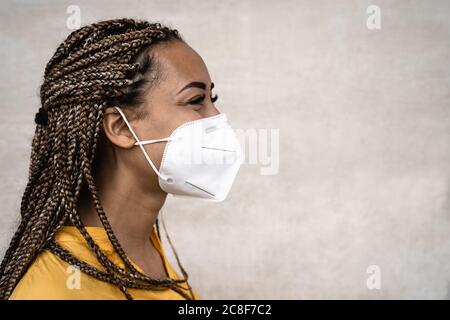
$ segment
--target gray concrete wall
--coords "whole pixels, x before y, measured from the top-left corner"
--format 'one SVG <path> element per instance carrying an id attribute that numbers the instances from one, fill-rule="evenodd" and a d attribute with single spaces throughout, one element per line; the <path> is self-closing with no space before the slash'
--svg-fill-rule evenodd
<path id="1" fill-rule="evenodd" d="M 263 157 L 245 161 L 227 202 L 216 204 L 192 200 L 170 199 L 163 211 L 171 237 L 196 289 L 204 298 L 266 298 L 270 299 L 341 298 L 404 298 L 450 298 L 450 215 L 449 188 L 450 166 L 450 1 L 337 1 L 333 0 L 295 1 L 29 1 L 2 1 L 0 16 L 0 160 L 0 200 L 1 208 L 0 241 L 3 252 L 18 217 L 20 199 L 26 182 L 34 116 L 39 106 L 38 89 L 45 65 L 58 44 L 68 35 L 66 7 L 72 3 L 80 7 L 82 25 L 101 19 L 127 16 L 161 21 L 177 28 L 206 61 L 219 95 L 218 108 L 227 114 L 236 128 L 258 133 L 256 137 L 263 155 L 267 131 L 279 129 L 279 140 L 274 136 L 271 163 L 280 160 L 277 174 L 265 175 L 263 169 L 269 166 Z M 381 9 L 381 29 L 369 30 L 367 7 L 373 3 Z M 381 288 L 370 291 L 366 284 L 372 264 L 381 276 Z"/>

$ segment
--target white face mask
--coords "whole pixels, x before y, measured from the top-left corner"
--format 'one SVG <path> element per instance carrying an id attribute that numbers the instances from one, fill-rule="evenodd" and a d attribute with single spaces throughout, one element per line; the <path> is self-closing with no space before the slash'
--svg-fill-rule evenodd
<path id="1" fill-rule="evenodd" d="M 140 140 L 137 136 L 120 108 L 115 107 L 120 113 L 136 141 L 135 145 L 139 145 L 151 167 L 158 176 L 161 189 L 174 195 L 196 197 L 212 201 L 223 201 L 229 192 L 243 159 L 243 153 L 234 131 L 228 123 L 226 115 L 222 113 L 214 116 L 187 122 L 175 129 L 169 137 L 155 140 Z M 143 146 L 143 145 L 167 141 L 159 170 L 154 165 Z"/>

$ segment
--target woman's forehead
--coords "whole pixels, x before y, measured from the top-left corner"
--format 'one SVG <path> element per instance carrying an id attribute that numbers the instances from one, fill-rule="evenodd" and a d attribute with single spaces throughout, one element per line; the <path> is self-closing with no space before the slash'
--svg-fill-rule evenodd
<path id="1" fill-rule="evenodd" d="M 188 81 L 210 82 L 210 77 L 206 66 L 201 56 L 185 43 L 180 41 L 174 41 L 157 47 L 153 52 L 154 58 L 158 60 L 158 63 L 164 79 L 175 84 L 181 83 L 182 84 Z"/>

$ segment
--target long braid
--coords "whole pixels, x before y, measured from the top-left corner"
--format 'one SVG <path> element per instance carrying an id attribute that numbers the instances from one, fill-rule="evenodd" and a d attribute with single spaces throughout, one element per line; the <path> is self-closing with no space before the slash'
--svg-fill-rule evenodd
<path id="1" fill-rule="evenodd" d="M 101 132 L 105 107 L 112 104 L 124 107 L 137 107 L 142 89 L 142 78 L 149 69 L 148 50 L 158 42 L 182 40 L 177 30 L 170 29 L 159 24 L 129 19 L 115 19 L 101 22 L 84 27 L 71 33 L 57 49 L 45 68 L 44 79 L 40 92 L 42 106 L 36 117 L 37 123 L 30 158 L 29 178 L 21 202 L 21 221 L 11 241 L 0 266 L 0 299 L 8 299 L 17 284 L 30 265 L 42 250 L 47 249 L 66 262 L 76 266 L 88 275 L 117 286 L 127 299 L 133 299 L 127 289 L 160 290 L 172 289 L 187 299 L 194 299 L 187 275 L 171 243 L 179 266 L 184 277 L 180 279 L 152 279 L 135 268 L 124 252 L 113 231 L 101 204 L 93 174 L 94 158 Z M 115 250 L 124 264 L 124 269 L 108 259 L 86 230 L 77 212 L 77 204 L 84 186 L 90 194 L 97 213 Z M 69 221 L 78 229 L 104 270 L 100 270 L 76 258 L 67 250 L 56 243 L 54 236 L 58 229 Z M 183 291 L 183 283 L 187 284 L 190 296 Z"/>

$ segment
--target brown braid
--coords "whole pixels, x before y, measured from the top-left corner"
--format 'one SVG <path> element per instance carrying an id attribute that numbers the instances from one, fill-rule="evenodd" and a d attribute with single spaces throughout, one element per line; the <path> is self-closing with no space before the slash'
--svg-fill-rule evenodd
<path id="1" fill-rule="evenodd" d="M 94 158 L 102 128 L 104 111 L 107 106 L 118 105 L 124 108 L 135 108 L 141 104 L 143 91 L 159 77 L 153 77 L 150 82 L 146 77 L 156 69 L 149 52 L 155 43 L 182 40 L 177 30 L 165 27 L 158 23 L 128 19 L 115 19 L 93 24 L 72 32 L 57 49 L 45 68 L 44 79 L 40 92 L 42 105 L 35 119 L 37 123 L 30 158 L 29 178 L 21 202 L 21 221 L 0 266 L 0 299 L 8 299 L 18 282 L 39 253 L 46 248 L 65 262 L 76 266 L 88 275 L 117 286 L 127 299 L 133 299 L 127 289 L 160 290 L 172 289 L 187 299 L 195 299 L 187 275 L 169 238 L 168 239 L 184 279 L 153 279 L 138 271 L 129 260 L 114 234 L 100 201 L 93 175 Z M 88 233 L 77 212 L 77 203 L 84 189 L 90 193 L 97 213 L 115 250 L 123 261 L 125 268 L 120 267 L 109 260 Z M 76 258 L 53 239 L 58 229 L 69 222 L 77 227 L 104 270 L 100 270 Z M 183 283 L 187 284 L 190 296 L 183 291 Z M 157 235 L 160 237 L 157 219 Z"/>

